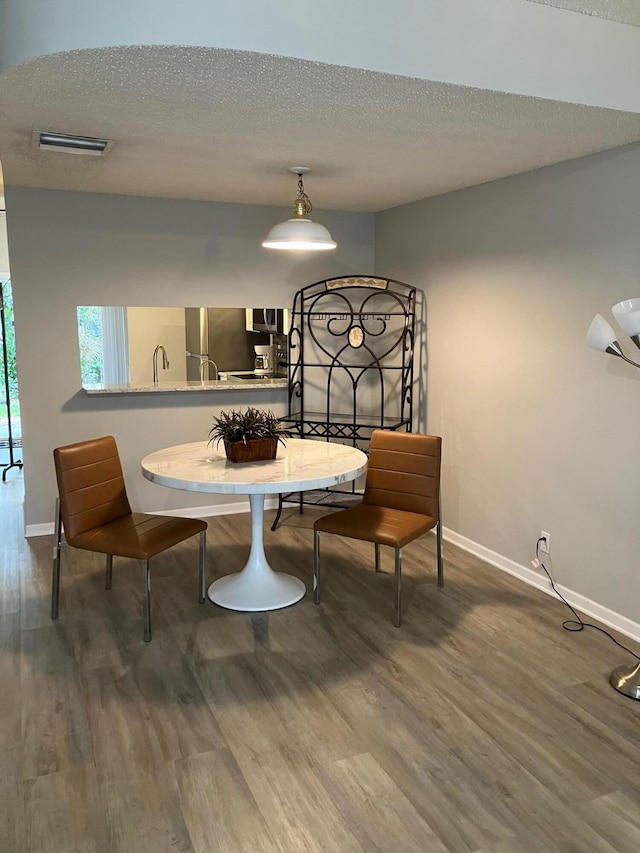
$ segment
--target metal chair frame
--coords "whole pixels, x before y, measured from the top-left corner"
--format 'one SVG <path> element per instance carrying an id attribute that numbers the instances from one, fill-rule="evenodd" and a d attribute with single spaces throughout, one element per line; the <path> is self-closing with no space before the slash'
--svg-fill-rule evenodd
<path id="1" fill-rule="evenodd" d="M 59 496 L 55 504 L 55 541 L 53 557 L 51 617 L 54 621 L 59 616 L 60 566 L 61 549 L 67 545 L 62 536 L 62 518 Z M 145 621 L 144 634 L 144 642 L 150 642 L 152 637 L 151 616 L 151 582 L 150 559 L 143 560 L 145 567 L 145 591 L 144 614 Z M 199 603 L 204 603 L 206 596 L 206 530 L 199 532 Z M 110 591 L 112 587 L 113 554 L 106 554 L 105 589 Z"/>

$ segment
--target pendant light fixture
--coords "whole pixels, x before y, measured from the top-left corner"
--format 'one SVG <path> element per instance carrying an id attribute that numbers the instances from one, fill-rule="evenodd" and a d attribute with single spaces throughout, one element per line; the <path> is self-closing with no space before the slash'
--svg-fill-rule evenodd
<path id="1" fill-rule="evenodd" d="M 294 166 L 288 170 L 298 175 L 298 194 L 293 204 L 294 216 L 286 221 L 272 227 L 262 245 L 266 248 L 299 251 L 311 251 L 335 249 L 337 245 L 330 233 L 324 226 L 308 218 L 308 214 L 312 211 L 312 204 L 304 190 L 302 176 L 310 171 L 310 167 L 300 166 Z"/>

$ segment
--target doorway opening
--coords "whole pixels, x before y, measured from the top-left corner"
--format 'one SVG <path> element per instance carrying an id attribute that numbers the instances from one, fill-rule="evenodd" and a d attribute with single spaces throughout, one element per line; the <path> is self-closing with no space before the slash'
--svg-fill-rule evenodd
<path id="1" fill-rule="evenodd" d="M 19 470 L 23 469 L 22 454 L 22 437 L 16 365 L 14 325 L 13 320 L 13 304 L 10 280 L 0 280 L 0 441 L 0 469 L 2 469 L 2 481 L 6 483 L 6 477 L 9 470 L 15 468 Z"/>

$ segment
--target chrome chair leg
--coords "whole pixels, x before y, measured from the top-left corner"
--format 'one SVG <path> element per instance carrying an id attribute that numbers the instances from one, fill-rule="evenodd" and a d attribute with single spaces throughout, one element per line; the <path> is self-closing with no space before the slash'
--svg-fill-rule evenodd
<path id="1" fill-rule="evenodd" d="M 439 510 L 438 517 L 437 528 L 436 532 L 437 538 L 437 584 L 441 589 L 444 585 L 443 554 L 442 523 L 441 516 Z"/>
<path id="2" fill-rule="evenodd" d="M 318 531 L 314 530 L 314 550 L 313 573 L 314 597 L 314 602 L 317 606 L 320 602 L 320 556 L 319 535 Z"/>
<path id="3" fill-rule="evenodd" d="M 106 555 L 106 563 L 105 586 L 105 590 L 111 590 L 112 586 L 112 575 L 113 555 Z"/>
<path id="4" fill-rule="evenodd" d="M 375 555 L 375 571 L 378 572 L 380 571 L 380 546 L 378 543 L 374 543 Z"/>
<path id="5" fill-rule="evenodd" d="M 57 619 L 59 614 L 60 567 L 61 537 L 61 517 L 60 500 L 56 497 L 55 508 L 55 518 L 54 522 L 55 542 L 53 556 L 52 587 L 51 614 L 52 619 Z"/>
<path id="6" fill-rule="evenodd" d="M 395 549 L 395 618 L 394 623 L 396 627 L 400 627 L 401 621 L 401 572 L 402 550 L 401 548 Z"/>
<path id="7" fill-rule="evenodd" d="M 146 575 L 145 584 L 145 618 L 144 641 L 149 643 L 151 639 L 151 587 L 150 566 L 150 562 L 147 558 L 145 561 L 145 571 Z"/>
<path id="8" fill-rule="evenodd" d="M 199 602 L 204 604 L 206 593 L 206 529 L 199 534 L 200 539 L 199 546 Z"/>

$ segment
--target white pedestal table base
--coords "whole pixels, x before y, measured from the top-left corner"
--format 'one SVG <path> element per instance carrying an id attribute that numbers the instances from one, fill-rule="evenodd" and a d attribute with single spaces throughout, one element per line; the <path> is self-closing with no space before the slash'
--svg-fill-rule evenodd
<path id="1" fill-rule="evenodd" d="M 280 609 L 296 603 L 305 595 L 306 587 L 301 580 L 285 573 L 275 572 L 268 563 L 265 555 L 263 538 L 264 494 L 250 494 L 251 524 L 252 532 L 251 549 L 248 561 L 240 573 L 225 576 L 213 582 L 208 589 L 208 596 L 211 601 L 227 609 L 250 612 Z"/>

